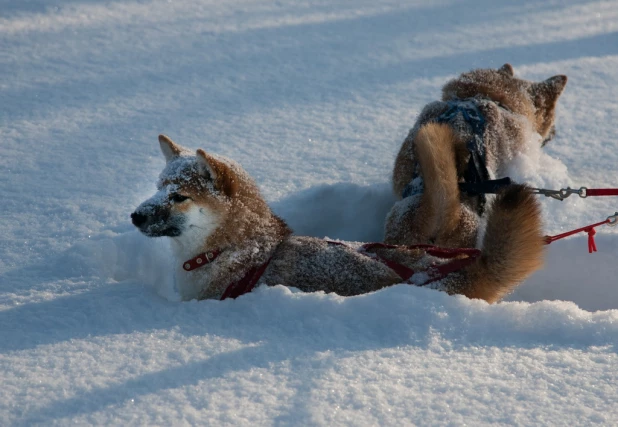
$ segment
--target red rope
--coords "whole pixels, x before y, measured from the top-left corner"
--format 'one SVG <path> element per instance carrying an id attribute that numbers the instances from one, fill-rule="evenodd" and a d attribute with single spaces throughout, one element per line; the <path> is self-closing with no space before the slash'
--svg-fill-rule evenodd
<path id="1" fill-rule="evenodd" d="M 594 228 L 592 228 L 587 230 L 588 236 L 588 245 L 589 253 L 597 252 L 597 249 L 596 244 L 594 240 L 594 236 L 596 232 Z"/>
<path id="2" fill-rule="evenodd" d="M 586 196 L 618 196 L 618 189 L 587 189 L 586 192 Z"/>
<path id="3" fill-rule="evenodd" d="M 557 240 L 582 232 L 588 232 L 588 244 L 589 254 L 597 251 L 596 244 L 594 240 L 594 236 L 596 233 L 595 228 L 605 224 L 609 224 L 613 221 L 609 218 L 604 221 L 590 225 L 554 236 L 545 236 L 545 244 L 549 245 L 551 243 Z"/>

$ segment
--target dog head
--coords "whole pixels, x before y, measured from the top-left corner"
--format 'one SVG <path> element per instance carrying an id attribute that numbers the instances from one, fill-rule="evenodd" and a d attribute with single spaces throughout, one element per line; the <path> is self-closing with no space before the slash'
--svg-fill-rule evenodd
<path id="1" fill-rule="evenodd" d="M 209 154 L 199 148 L 195 153 L 176 144 L 165 135 L 159 135 L 160 148 L 166 159 L 166 165 L 157 182 L 157 193 L 142 203 L 131 215 L 133 224 L 144 234 L 150 237 L 168 236 L 190 250 L 202 247 L 220 247 L 259 231 L 259 225 L 269 221 L 274 216 L 261 196 L 256 184 L 238 164 L 226 158 Z"/>
<path id="2" fill-rule="evenodd" d="M 484 96 L 502 105 L 513 112 L 525 116 L 535 125 L 535 129 L 545 141 L 552 138 L 554 131 L 555 109 L 557 101 L 567 84 L 567 75 L 557 75 L 539 83 L 520 79 L 515 77 L 513 67 L 508 63 L 497 69 L 478 69 L 463 74 L 447 83 L 443 89 L 443 100 L 445 101 L 455 98 L 464 99 L 479 96 Z"/>

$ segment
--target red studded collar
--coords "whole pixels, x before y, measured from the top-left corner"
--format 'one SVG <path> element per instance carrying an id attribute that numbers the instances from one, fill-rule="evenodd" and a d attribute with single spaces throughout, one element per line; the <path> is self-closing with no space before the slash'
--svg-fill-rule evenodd
<path id="1" fill-rule="evenodd" d="M 224 292 L 220 299 L 234 298 L 252 291 L 255 286 L 269 265 L 271 258 L 269 258 L 264 264 L 251 268 L 240 280 L 230 283 Z M 207 264 L 212 263 L 221 253 L 220 249 L 202 253 L 191 259 L 184 262 L 182 267 L 186 271 L 191 271 Z"/>
<path id="2" fill-rule="evenodd" d="M 183 265 L 183 269 L 186 271 L 191 271 L 198 268 L 203 266 L 212 262 L 221 254 L 221 250 L 215 250 L 211 251 L 202 253 L 191 259 L 184 262 Z"/>

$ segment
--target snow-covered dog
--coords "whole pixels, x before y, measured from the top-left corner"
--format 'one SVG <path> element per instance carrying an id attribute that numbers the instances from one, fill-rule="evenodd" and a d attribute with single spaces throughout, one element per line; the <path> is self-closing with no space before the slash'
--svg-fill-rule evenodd
<path id="1" fill-rule="evenodd" d="M 541 250 L 529 242 L 541 241 L 538 202 L 525 186 L 512 186 L 497 197 L 488 222 L 485 243 L 495 249 L 493 253 L 456 252 L 451 254 L 436 249 L 393 247 L 380 244 L 366 245 L 360 248 L 310 237 L 294 236 L 283 220 L 273 214 L 251 178 L 236 162 L 198 150 L 195 154 L 162 135 L 158 138 L 167 162 L 157 184 L 158 192 L 139 206 L 131 216 L 134 224 L 146 235 L 152 237 L 167 236 L 171 238 L 177 263 L 177 286 L 183 299 L 219 299 L 244 293 L 257 283 L 292 286 L 307 292 L 316 291 L 333 292 L 345 296 L 361 294 L 402 282 L 429 286 L 452 294 L 456 293 L 493 302 L 498 300 L 529 273 L 529 269 L 521 269 L 522 264 L 540 266 Z M 522 247 L 532 249 L 516 260 L 511 254 L 520 253 Z"/>
<path id="2" fill-rule="evenodd" d="M 546 143 L 553 135 L 556 103 L 567 82 L 567 76 L 558 75 L 538 83 L 515 78 L 511 64 L 506 64 L 499 69 L 480 69 L 465 73 L 447 83 L 443 88 L 442 101 L 432 102 L 425 107 L 404 142 L 395 161 L 393 176 L 393 190 L 401 200 L 396 203 L 387 217 L 385 229 L 385 242 L 403 245 L 427 243 L 448 247 L 474 247 L 477 243 L 480 220 L 487 213 L 485 195 L 461 190 L 460 185 L 478 185 L 492 179 L 504 177 L 504 168 L 515 155 L 524 151 L 530 143 Z M 484 246 L 484 251 L 494 251 L 491 247 Z M 536 223 L 539 219 L 530 217 L 529 221 Z M 521 253 L 513 253 L 509 256 L 520 257 Z M 529 251 L 528 247 L 520 247 L 521 251 Z"/>

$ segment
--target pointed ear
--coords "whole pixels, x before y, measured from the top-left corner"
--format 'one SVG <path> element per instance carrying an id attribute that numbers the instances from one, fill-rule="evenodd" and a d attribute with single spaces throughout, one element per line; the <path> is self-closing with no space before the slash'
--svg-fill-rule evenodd
<path id="1" fill-rule="evenodd" d="M 540 84 L 545 85 L 549 89 L 550 93 L 554 94 L 556 98 L 561 94 L 565 87 L 568 80 L 567 75 L 558 75 L 551 77 Z"/>
<path id="2" fill-rule="evenodd" d="M 547 138 L 551 135 L 554 125 L 556 104 L 567 83 L 567 77 L 564 75 L 557 75 L 539 83 L 534 83 L 530 86 L 529 90 L 536 108 L 536 125 L 537 131 L 543 138 Z"/>
<path id="3" fill-rule="evenodd" d="M 543 107 L 546 108 L 554 108 L 555 104 L 565 87 L 568 79 L 566 75 L 557 75 L 541 82 L 532 84 L 529 90 L 532 95 L 537 108 Z"/>
<path id="4" fill-rule="evenodd" d="M 223 192 L 226 196 L 231 197 L 236 194 L 238 187 L 238 181 L 235 174 L 231 168 L 223 162 L 208 154 L 203 149 L 198 149 L 196 154 L 199 170 L 201 174 L 210 178 L 215 183 L 215 188 Z"/>
<path id="5" fill-rule="evenodd" d="M 179 156 L 183 148 L 174 143 L 170 138 L 162 134 L 158 137 L 161 150 L 166 159 L 166 162 L 168 162 L 174 158 Z"/>
<path id="6" fill-rule="evenodd" d="M 509 76 L 514 76 L 514 71 L 512 65 L 508 63 L 505 63 L 502 67 L 498 69 L 498 71 Z"/>

